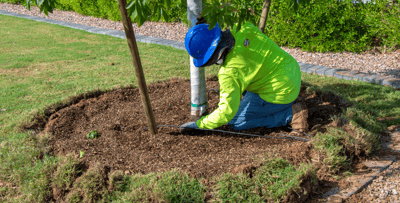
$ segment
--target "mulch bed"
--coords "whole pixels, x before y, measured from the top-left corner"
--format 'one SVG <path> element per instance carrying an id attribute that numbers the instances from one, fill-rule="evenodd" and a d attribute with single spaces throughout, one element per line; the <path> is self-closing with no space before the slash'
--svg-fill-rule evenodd
<path id="1" fill-rule="evenodd" d="M 51 150 L 54 155 L 72 153 L 78 154 L 81 150 L 85 153 L 80 159 L 84 162 L 88 163 L 96 161 L 113 170 L 122 170 L 128 173 L 139 173 L 162 172 L 176 168 L 180 168 L 188 172 L 191 176 L 208 178 L 227 172 L 237 171 L 237 167 L 258 164 L 254 158 L 283 151 L 286 157 L 296 164 L 311 161 L 311 156 L 301 149 L 305 146 L 296 140 L 254 137 L 209 131 L 197 131 L 187 134 L 181 134 L 179 128 L 167 127 L 159 127 L 157 135 L 151 135 L 147 127 L 147 121 L 143 108 L 138 88 L 124 88 L 102 93 L 95 94 L 90 98 L 78 97 L 63 108 L 59 107 L 50 114 L 48 119 L 38 119 L 40 123 L 32 124 L 31 126 L 44 126 L 43 133 L 51 133 Z M 172 80 L 171 81 L 149 85 L 148 89 L 157 125 L 180 125 L 190 120 L 190 81 Z M 324 130 L 323 126 L 330 123 L 331 116 L 340 113 L 346 106 L 338 96 L 330 93 L 324 94 L 320 93 L 306 94 L 306 86 L 303 85 L 298 99 L 305 102 L 309 110 L 310 135 L 315 135 L 318 130 Z M 289 134 L 290 130 L 286 127 L 272 129 L 262 128 L 251 129 L 243 132 L 252 134 L 274 136 L 281 137 L 275 133 Z M 209 91 L 209 106 L 210 112 L 217 108 L 220 96 L 214 91 Z M 218 81 L 214 78 L 207 80 L 207 89 L 219 89 Z M 92 130 L 97 130 L 100 135 L 98 139 L 89 139 L 85 136 Z M 229 126 L 225 125 L 217 129 L 231 131 Z M 297 135 L 307 138 L 307 136 Z"/>

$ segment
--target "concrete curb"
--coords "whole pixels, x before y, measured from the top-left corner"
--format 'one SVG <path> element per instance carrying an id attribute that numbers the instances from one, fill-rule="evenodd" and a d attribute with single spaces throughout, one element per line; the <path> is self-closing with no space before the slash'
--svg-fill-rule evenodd
<path id="1" fill-rule="evenodd" d="M 310 74 L 314 74 L 324 76 L 333 77 L 341 79 L 350 80 L 356 80 L 363 81 L 371 83 L 393 87 L 395 89 L 400 89 L 400 79 L 392 77 L 386 76 L 386 77 L 375 74 L 371 74 L 359 72 L 349 71 L 347 70 L 330 68 L 318 65 L 311 64 L 307 64 L 302 62 L 298 62 L 300 67 L 301 71 Z M 39 17 L 13 13 L 8 11 L 0 10 L 0 14 L 17 17 L 29 19 L 37 21 L 60 25 L 85 31 L 97 34 L 102 34 L 125 39 L 126 37 L 124 31 L 118 31 L 105 29 L 83 25 L 72 23 L 48 19 Z M 187 51 L 183 42 L 174 41 L 170 40 L 157 38 L 135 34 L 136 40 L 137 41 L 145 43 L 151 43 L 168 46 Z"/>

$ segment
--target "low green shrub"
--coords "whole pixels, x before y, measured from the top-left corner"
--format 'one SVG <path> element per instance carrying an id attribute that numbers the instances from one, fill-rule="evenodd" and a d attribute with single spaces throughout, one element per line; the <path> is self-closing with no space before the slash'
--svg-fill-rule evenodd
<path id="1" fill-rule="evenodd" d="M 83 15 L 91 16 L 96 17 L 108 19 L 115 21 L 120 21 L 121 19 L 119 8 L 117 0 L 59 0 L 59 5 L 57 5 L 57 8 L 61 10 L 72 10 Z"/>
<path id="2" fill-rule="evenodd" d="M 299 10 L 296 14 L 289 6 L 290 0 L 273 2 L 267 25 L 267 35 L 278 44 L 282 46 L 296 47 L 300 47 L 308 51 L 326 52 L 330 51 L 335 52 L 349 51 L 354 52 L 362 52 L 374 46 L 383 46 L 390 50 L 395 48 L 400 45 L 399 40 L 400 36 L 399 29 L 399 15 L 400 7 L 398 4 L 392 5 L 388 4 L 390 0 L 378 0 L 376 4 L 371 3 L 354 5 L 350 0 L 339 1 L 335 0 L 317 1 L 313 1 L 308 5 L 301 5 Z"/>
<path id="3" fill-rule="evenodd" d="M 383 46 L 384 51 L 391 51 L 395 49 L 400 47 L 400 6 L 399 1 L 396 5 L 387 0 L 380 0 L 382 1 L 377 1 L 376 5 L 370 4 L 365 7 L 365 23 L 369 26 L 368 33 L 372 41 L 374 46 Z"/>
<path id="4" fill-rule="evenodd" d="M 1 3 L 5 3 L 16 4 L 21 4 L 21 0 L 0 0 Z"/>
<path id="5" fill-rule="evenodd" d="M 95 0 L 59 0 L 59 7 L 60 9 L 64 7 L 68 8 L 72 8 L 72 10 L 83 15 L 96 17 L 105 18 L 104 12 L 100 9 L 100 4 L 97 3 L 101 1 Z"/>
<path id="6" fill-rule="evenodd" d="M 105 18 L 115 21 L 121 21 L 121 16 L 117 0 L 98 0 L 98 3 L 99 9 L 104 17 Z"/>

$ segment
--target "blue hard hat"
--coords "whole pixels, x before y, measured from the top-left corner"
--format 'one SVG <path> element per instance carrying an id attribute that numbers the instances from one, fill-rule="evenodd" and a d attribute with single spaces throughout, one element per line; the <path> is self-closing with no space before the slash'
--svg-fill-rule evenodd
<path id="1" fill-rule="evenodd" d="M 208 30 L 209 26 L 208 24 L 200 24 L 193 27 L 189 29 L 185 37 L 185 45 L 187 52 L 188 50 L 189 55 L 193 57 L 193 62 L 196 67 L 200 67 L 206 63 L 210 59 L 214 52 L 217 46 L 220 41 L 221 29 L 217 23 L 215 27 L 211 30 Z"/>

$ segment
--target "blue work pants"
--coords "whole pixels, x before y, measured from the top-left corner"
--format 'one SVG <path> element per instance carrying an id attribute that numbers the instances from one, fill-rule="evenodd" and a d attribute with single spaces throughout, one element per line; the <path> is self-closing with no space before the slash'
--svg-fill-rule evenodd
<path id="1" fill-rule="evenodd" d="M 288 122 L 292 120 L 293 115 L 291 107 L 294 101 L 288 104 L 275 104 L 264 101 L 259 95 L 251 92 L 245 91 L 243 98 L 240 103 L 238 111 L 235 116 L 228 124 L 235 130 L 240 131 L 258 127 L 264 127 L 271 128 L 275 127 L 286 126 Z"/>

